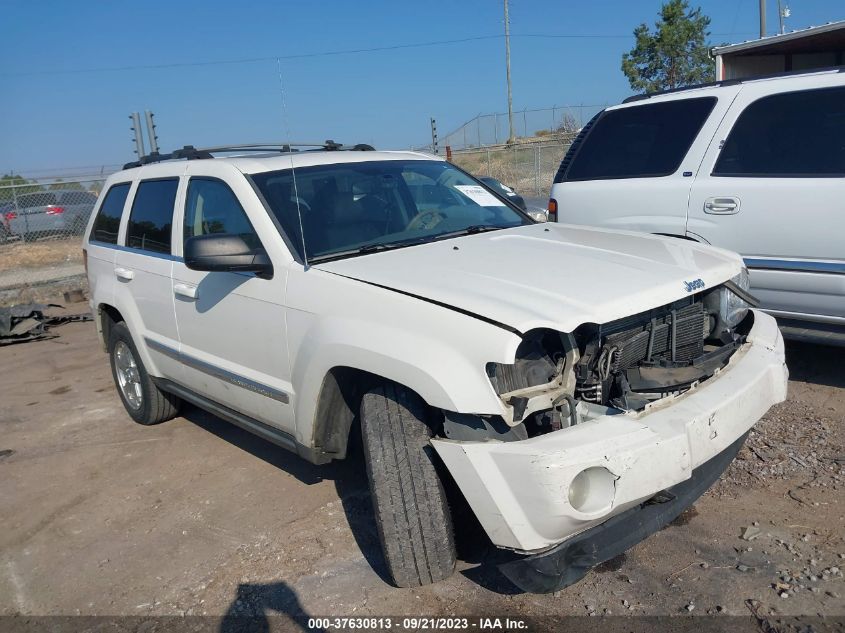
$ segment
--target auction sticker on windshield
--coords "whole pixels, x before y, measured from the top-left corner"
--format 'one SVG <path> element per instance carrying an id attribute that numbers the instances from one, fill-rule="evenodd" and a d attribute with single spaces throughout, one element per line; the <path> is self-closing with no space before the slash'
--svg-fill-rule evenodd
<path id="1" fill-rule="evenodd" d="M 502 202 L 489 192 L 482 187 L 477 185 L 454 185 L 454 187 L 479 205 L 487 207 L 492 206 L 505 206 Z"/>

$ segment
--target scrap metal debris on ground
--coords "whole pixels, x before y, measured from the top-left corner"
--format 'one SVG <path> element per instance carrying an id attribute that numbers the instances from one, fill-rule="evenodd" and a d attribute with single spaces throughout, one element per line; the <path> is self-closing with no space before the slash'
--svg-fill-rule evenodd
<path id="1" fill-rule="evenodd" d="M 60 304 L 40 304 L 32 303 L 15 305 L 10 307 L 0 307 L 0 346 L 8 345 L 36 340 L 56 337 L 58 335 L 48 332 L 51 327 L 74 321 L 91 321 L 92 317 L 91 313 L 70 315 L 47 316 L 43 313 L 49 308 L 65 309 Z"/>

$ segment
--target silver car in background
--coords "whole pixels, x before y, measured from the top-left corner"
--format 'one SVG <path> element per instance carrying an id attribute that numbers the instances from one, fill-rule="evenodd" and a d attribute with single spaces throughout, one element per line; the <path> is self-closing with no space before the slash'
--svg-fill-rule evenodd
<path id="1" fill-rule="evenodd" d="M 5 222 L 8 232 L 24 241 L 32 241 L 40 237 L 82 235 L 97 199 L 95 194 L 87 191 L 73 190 L 54 190 L 27 193 L 18 195 L 12 207 L 4 214 Z"/>

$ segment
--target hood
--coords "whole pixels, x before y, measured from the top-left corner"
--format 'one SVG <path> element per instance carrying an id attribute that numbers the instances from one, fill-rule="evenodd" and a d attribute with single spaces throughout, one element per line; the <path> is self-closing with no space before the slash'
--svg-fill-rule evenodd
<path id="1" fill-rule="evenodd" d="M 507 326 L 522 333 L 538 327 L 568 332 L 587 322 L 604 323 L 660 306 L 720 284 L 739 273 L 743 262 L 737 254 L 681 239 L 553 223 L 545 223 L 479 234 L 318 264 L 314 268 L 423 298 Z"/>

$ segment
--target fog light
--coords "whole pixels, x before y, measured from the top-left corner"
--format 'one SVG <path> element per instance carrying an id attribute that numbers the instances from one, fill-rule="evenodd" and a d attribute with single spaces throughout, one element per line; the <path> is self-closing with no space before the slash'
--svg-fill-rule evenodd
<path id="1" fill-rule="evenodd" d="M 569 487 L 569 501 L 573 508 L 582 513 L 589 514 L 609 508 L 612 504 L 615 493 L 615 476 L 604 467 L 590 467 L 577 474 L 573 479 Z"/>

